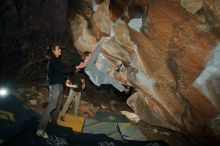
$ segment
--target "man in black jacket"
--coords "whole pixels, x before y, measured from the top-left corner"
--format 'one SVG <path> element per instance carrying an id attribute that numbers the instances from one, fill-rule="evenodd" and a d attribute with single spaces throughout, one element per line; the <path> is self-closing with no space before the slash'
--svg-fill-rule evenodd
<path id="1" fill-rule="evenodd" d="M 49 97 L 49 101 L 48 105 L 42 115 L 36 134 L 44 138 L 48 138 L 48 136 L 45 130 L 50 117 L 51 115 L 51 122 L 56 124 L 59 115 L 60 109 L 62 105 L 63 95 L 63 85 L 65 81 L 65 80 L 63 77 L 64 74 L 67 74 L 75 71 L 84 67 L 83 64 L 79 64 L 78 66 L 74 67 L 68 67 L 63 64 L 60 59 L 61 54 L 61 50 L 59 46 L 56 44 L 55 43 L 52 47 L 52 49 L 48 49 L 47 51 L 46 58 L 50 59 L 49 60 L 48 65 L 48 76 L 47 81 L 49 85 L 49 92 L 50 90 Z"/>

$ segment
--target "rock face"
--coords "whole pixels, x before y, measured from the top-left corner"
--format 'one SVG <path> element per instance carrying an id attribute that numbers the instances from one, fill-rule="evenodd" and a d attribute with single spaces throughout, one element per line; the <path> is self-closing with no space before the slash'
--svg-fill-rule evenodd
<path id="1" fill-rule="evenodd" d="M 220 110 L 220 105 L 219 96 L 220 86 L 219 47 L 218 43 L 220 39 L 218 34 L 219 26 L 215 23 L 219 21 L 219 3 L 216 1 L 192 1 L 182 0 L 178 1 L 174 0 L 168 0 L 146 1 L 142 0 L 132 1 L 128 1 L 105 0 L 101 2 L 87 0 L 83 0 L 79 3 L 88 3 L 93 4 L 96 2 L 96 9 L 89 8 L 85 9 L 90 11 L 88 17 L 92 19 L 89 23 L 83 12 L 75 12 L 70 18 L 70 25 L 73 41 L 75 46 L 80 53 L 86 50 L 93 51 L 98 41 L 103 34 L 109 35 L 105 39 L 99 59 L 105 59 L 111 64 L 109 71 L 110 75 L 119 81 L 124 84 L 130 85 L 137 90 L 128 100 L 128 104 L 132 107 L 135 113 L 143 120 L 149 123 L 178 131 L 197 135 L 202 133 L 203 127 L 208 124 L 206 122 L 216 116 Z M 132 28 L 128 24 L 130 20 L 136 18 L 142 19 L 142 26 L 139 32 Z M 119 72 L 115 71 L 121 63 L 124 69 Z M 189 3 L 193 3 L 193 7 L 189 7 Z M 101 63 L 98 60 L 97 66 Z M 208 18 L 209 14 L 213 16 Z M 90 27 L 87 26 L 91 23 Z"/>

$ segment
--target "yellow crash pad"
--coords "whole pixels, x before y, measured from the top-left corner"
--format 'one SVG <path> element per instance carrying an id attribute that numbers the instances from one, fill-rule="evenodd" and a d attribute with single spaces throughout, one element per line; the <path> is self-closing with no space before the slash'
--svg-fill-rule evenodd
<path id="1" fill-rule="evenodd" d="M 78 132 L 82 132 L 84 122 L 84 118 L 82 117 L 80 117 L 68 114 L 65 114 L 65 121 L 61 121 L 60 118 L 60 116 L 58 120 L 58 125 L 65 127 L 68 127 L 73 129 L 71 130 Z"/>

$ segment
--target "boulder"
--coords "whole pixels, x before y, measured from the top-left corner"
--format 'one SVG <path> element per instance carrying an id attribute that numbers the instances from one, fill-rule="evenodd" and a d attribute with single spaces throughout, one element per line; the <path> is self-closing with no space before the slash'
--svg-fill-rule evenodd
<path id="1" fill-rule="evenodd" d="M 213 30 L 219 30 L 214 20 L 218 21 L 218 13 L 212 1 L 183 1 L 169 0 L 147 1 L 147 4 L 143 6 L 144 13 L 141 13 L 143 18 L 143 25 L 139 32 L 128 26 L 129 21 L 119 18 L 127 9 L 129 15 L 132 10 L 129 6 L 129 1 L 119 2 L 114 0 L 110 2 L 110 7 L 108 8 L 108 0 L 101 3 L 91 18 L 94 25 L 90 30 L 87 26 L 88 22 L 79 14 L 75 17 L 70 19 L 72 38 L 76 48 L 79 52 L 88 51 L 93 51 L 98 40 L 97 33 L 102 32 L 110 35 L 105 39 L 99 58 L 104 58 L 112 65 L 109 69 L 109 75 L 126 85 L 131 85 L 136 91 L 128 100 L 128 104 L 141 119 L 149 123 L 185 133 L 197 134 L 203 134 L 204 127 L 208 124 L 205 122 L 217 115 L 220 111 L 219 92 L 219 77 L 218 56 L 218 42 L 220 41 L 218 32 Z M 210 17 L 210 21 L 206 20 L 206 16 L 201 13 L 206 8 L 216 17 Z M 126 68 L 122 71 L 118 72 L 115 71 L 121 63 Z M 97 19 L 101 10 L 105 18 L 101 19 Z M 135 6 L 144 1 L 138 0 Z M 119 7 L 117 12 L 112 6 Z M 200 16 L 204 17 L 205 21 L 201 21 Z M 131 20 L 130 15 L 127 19 Z M 131 14 L 135 17 L 134 13 Z M 188 4 L 193 3 L 193 5 Z"/>

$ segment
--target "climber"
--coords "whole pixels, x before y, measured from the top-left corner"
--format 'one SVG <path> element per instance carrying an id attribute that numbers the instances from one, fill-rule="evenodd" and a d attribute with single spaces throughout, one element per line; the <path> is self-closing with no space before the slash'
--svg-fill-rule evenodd
<path id="1" fill-rule="evenodd" d="M 103 41 L 104 43 L 104 37 L 102 37 L 100 41 L 96 47 L 95 51 L 92 53 L 88 51 L 86 51 L 84 52 L 82 57 L 85 68 L 84 69 L 85 73 L 89 76 L 90 79 L 95 85 L 100 86 L 103 84 L 110 84 L 115 87 L 115 88 L 121 92 L 125 91 L 125 93 L 128 93 L 130 89 L 130 88 L 128 85 L 126 88 L 118 81 L 114 79 L 109 75 L 108 76 L 108 72 L 106 68 L 107 67 L 101 67 L 97 68 L 96 64 L 95 64 L 100 52 L 101 52 Z"/>

